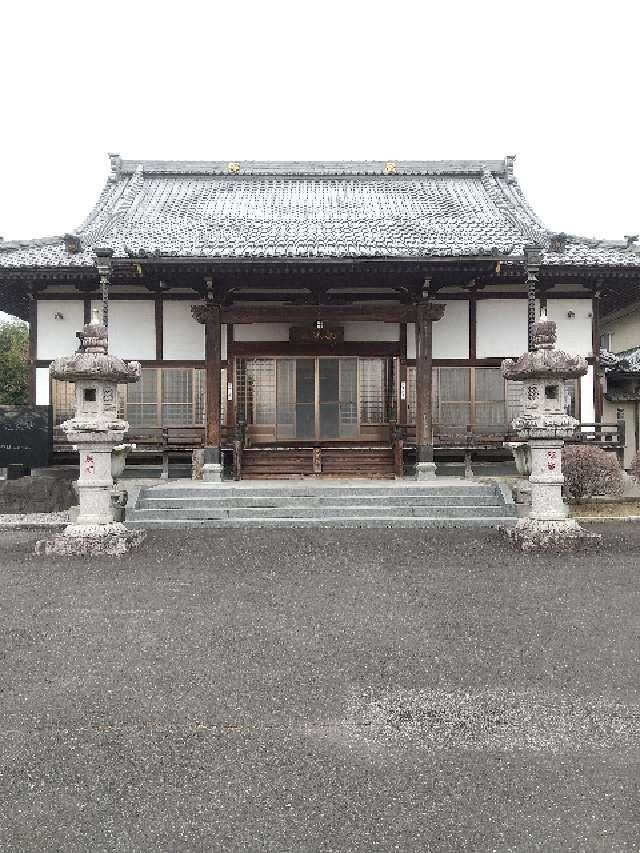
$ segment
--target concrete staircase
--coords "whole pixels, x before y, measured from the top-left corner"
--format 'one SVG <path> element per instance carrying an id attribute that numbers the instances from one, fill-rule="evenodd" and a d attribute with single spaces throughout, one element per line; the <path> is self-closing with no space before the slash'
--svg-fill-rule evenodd
<path id="1" fill-rule="evenodd" d="M 493 481 L 479 482 L 443 478 L 426 484 L 402 481 L 373 483 L 333 482 L 286 484 L 273 482 L 208 484 L 179 481 L 130 490 L 125 520 L 128 527 L 159 528 L 275 528 L 308 527 L 363 528 L 465 527 L 511 525 L 516 521 L 515 507 Z"/>

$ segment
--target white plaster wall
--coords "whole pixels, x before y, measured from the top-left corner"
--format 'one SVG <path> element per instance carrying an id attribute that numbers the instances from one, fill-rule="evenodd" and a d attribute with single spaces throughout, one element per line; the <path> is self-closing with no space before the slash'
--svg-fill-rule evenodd
<path id="1" fill-rule="evenodd" d="M 49 368 L 36 368 L 36 385 L 35 389 L 36 395 L 36 405 L 48 405 L 50 401 Z"/>
<path id="2" fill-rule="evenodd" d="M 129 359 L 135 359 L 154 360 L 156 356 L 155 333 L 155 306 L 153 300 L 118 300 L 109 300 L 109 350 L 111 354 Z M 100 302 L 94 301 L 91 307 L 102 307 Z"/>
<path id="3" fill-rule="evenodd" d="M 513 356 L 519 356 L 528 349 L 528 330 L 527 299 L 521 299 L 478 299 L 477 304 L 477 340 L 476 344 L 477 358 L 483 358 Z"/>
<path id="4" fill-rule="evenodd" d="M 234 341 L 288 341 L 290 324 L 286 323 L 255 323 L 251 324 L 238 324 L 234 325 Z"/>
<path id="5" fill-rule="evenodd" d="M 376 341 L 395 342 L 399 340 L 400 334 L 400 324 L 396 323 L 374 322 L 346 321 L 340 324 L 344 327 L 344 340 L 350 342 L 365 342 Z"/>
<path id="6" fill-rule="evenodd" d="M 433 358 L 440 359 L 454 358 L 465 359 L 469 357 L 469 304 L 467 300 L 451 300 L 445 302 L 445 312 L 442 319 L 433 323 Z M 411 323 L 407 325 L 407 358 L 415 359 L 415 324 Z"/>
<path id="7" fill-rule="evenodd" d="M 433 323 L 433 358 L 469 358 L 469 304 L 467 300 L 453 300 L 445 302 L 445 311 L 442 319 Z"/>
<path id="8" fill-rule="evenodd" d="M 83 300 L 74 300 L 38 300 L 36 304 L 37 318 L 37 359 L 51 359 L 61 356 L 70 355 L 76 351 L 79 343 L 75 333 L 82 330 L 84 317 Z M 53 319 L 56 312 L 63 314 L 63 319 L 59 320 Z"/>
<path id="9" fill-rule="evenodd" d="M 595 414 L 593 402 L 593 366 L 589 365 L 587 374 L 580 379 L 580 420 L 584 423 L 594 423 L 595 419 Z"/>
<path id="10" fill-rule="evenodd" d="M 163 358 L 171 360 L 204 359 L 204 325 L 193 319 L 191 312 L 192 305 L 197 303 L 184 300 L 163 300 Z"/>
<path id="11" fill-rule="evenodd" d="M 601 324 L 601 331 L 603 334 L 608 333 L 612 334 L 612 340 L 611 344 L 613 352 L 619 352 L 636 347 L 640 345 L 640 312 L 636 311 L 618 319 L 609 321 Z"/>
<path id="12" fill-rule="evenodd" d="M 591 318 L 592 306 L 590 299 L 549 299 L 547 301 L 547 316 L 556 322 L 557 338 L 557 347 L 573 355 L 579 355 L 586 356 L 592 353 L 592 322 Z M 573 312 L 576 316 L 572 318 L 567 317 L 569 312 Z"/>

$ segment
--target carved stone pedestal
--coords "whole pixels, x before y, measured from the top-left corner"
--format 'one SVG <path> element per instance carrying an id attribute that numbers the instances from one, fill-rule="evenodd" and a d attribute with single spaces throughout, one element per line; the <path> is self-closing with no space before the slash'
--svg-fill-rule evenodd
<path id="1" fill-rule="evenodd" d="M 221 463 L 220 447 L 205 447 L 203 456 L 202 479 L 207 482 L 221 482 L 223 478 L 223 466 Z"/>
<path id="2" fill-rule="evenodd" d="M 436 464 L 433 462 L 418 462 L 415 466 L 415 476 L 417 480 L 434 480 L 436 477 Z"/>

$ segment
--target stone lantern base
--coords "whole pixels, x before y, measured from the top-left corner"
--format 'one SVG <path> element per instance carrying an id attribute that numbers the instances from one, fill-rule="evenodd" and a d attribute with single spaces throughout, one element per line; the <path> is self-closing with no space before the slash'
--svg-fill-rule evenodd
<path id="1" fill-rule="evenodd" d="M 602 539 L 601 535 L 587 532 L 574 519 L 543 520 L 531 518 L 521 518 L 513 528 L 506 531 L 514 549 L 526 552 L 552 552 L 589 550 L 599 547 Z"/>
<path id="2" fill-rule="evenodd" d="M 107 524 L 85 525 L 71 524 L 60 534 L 49 540 L 41 540 L 36 543 L 35 554 L 42 556 L 120 556 L 138 548 L 142 543 L 146 535 L 144 530 L 130 530 L 120 523 Z"/>

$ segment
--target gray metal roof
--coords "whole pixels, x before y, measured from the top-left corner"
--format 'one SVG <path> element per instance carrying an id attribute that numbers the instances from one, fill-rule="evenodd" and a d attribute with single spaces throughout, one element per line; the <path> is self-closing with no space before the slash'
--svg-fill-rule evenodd
<path id="1" fill-rule="evenodd" d="M 112 173 L 93 211 L 75 233 L 80 239 L 80 251 L 69 251 L 63 237 L 31 241 L 0 242 L 0 268 L 92 267 L 94 246 L 112 247 L 115 258 L 150 256 L 174 258 L 267 259 L 413 258 L 483 256 L 521 256 L 526 243 L 549 245 L 550 234 L 528 204 L 513 174 L 513 157 L 492 161 L 412 161 L 322 162 L 134 161 L 111 155 Z M 559 251 L 545 251 L 544 264 L 640 266 L 640 255 L 634 247 L 569 238 Z"/>

